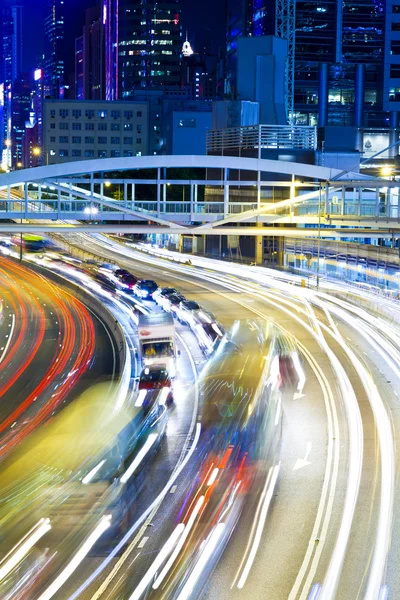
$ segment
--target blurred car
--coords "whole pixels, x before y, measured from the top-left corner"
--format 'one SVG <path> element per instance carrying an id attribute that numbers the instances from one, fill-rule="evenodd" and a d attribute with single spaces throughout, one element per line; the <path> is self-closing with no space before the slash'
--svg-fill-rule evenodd
<path id="1" fill-rule="evenodd" d="M 118 266 L 114 264 L 108 263 L 102 263 L 99 265 L 99 269 L 107 271 L 115 272 L 118 270 Z"/>
<path id="2" fill-rule="evenodd" d="M 118 281 L 121 288 L 125 291 L 133 292 L 134 288 L 138 281 L 138 278 L 127 272 L 128 273 L 116 274 L 116 277 Z"/>
<path id="3" fill-rule="evenodd" d="M 94 274 L 94 278 L 96 282 L 100 284 L 101 286 L 109 291 L 116 292 L 117 288 L 116 284 L 105 274 L 100 272 L 98 272 Z"/>
<path id="4" fill-rule="evenodd" d="M 291 388 L 299 387 L 302 388 L 305 382 L 305 376 L 295 342 L 289 336 L 279 332 L 276 337 L 276 342 L 279 359 L 279 370 L 281 381 L 281 386 Z"/>
<path id="5" fill-rule="evenodd" d="M 181 301 L 177 310 L 177 316 L 179 321 L 184 324 L 191 324 L 193 312 L 200 310 L 200 306 L 197 302 L 188 300 Z"/>
<path id="6" fill-rule="evenodd" d="M 114 272 L 115 276 L 118 278 L 120 278 L 124 276 L 130 275 L 130 273 L 128 270 L 124 269 L 117 268 Z"/>
<path id="7" fill-rule="evenodd" d="M 140 374 L 138 388 L 140 392 L 144 390 L 159 390 L 164 389 L 165 393 L 163 394 L 162 403 L 170 403 L 173 401 L 172 382 L 169 372 L 164 364 L 154 364 L 145 367 Z M 145 402 L 145 396 L 143 396 L 143 405 Z"/>
<path id="8" fill-rule="evenodd" d="M 157 303 L 158 305 L 162 306 L 164 301 L 169 295 L 178 293 L 176 289 L 177 288 L 168 287 L 164 287 L 162 288 L 158 288 L 154 294 L 153 293 L 153 298 Z"/>
<path id="9" fill-rule="evenodd" d="M 217 347 L 220 340 L 221 340 L 225 333 L 224 329 L 221 324 L 217 321 L 212 313 L 201 309 L 192 312 L 190 315 L 190 321 L 189 323 L 192 330 L 197 339 L 199 345 L 206 356 L 210 356 Z"/>
<path id="10" fill-rule="evenodd" d="M 177 316 L 177 313 L 180 303 L 186 299 L 183 295 L 176 293 L 178 294 L 172 294 L 166 297 L 162 305 L 162 307 L 166 312 L 170 312 L 173 316 Z"/>
<path id="11" fill-rule="evenodd" d="M 141 280 L 136 283 L 133 289 L 136 296 L 143 299 L 153 300 L 153 294 L 158 288 L 157 283 L 152 280 Z"/>

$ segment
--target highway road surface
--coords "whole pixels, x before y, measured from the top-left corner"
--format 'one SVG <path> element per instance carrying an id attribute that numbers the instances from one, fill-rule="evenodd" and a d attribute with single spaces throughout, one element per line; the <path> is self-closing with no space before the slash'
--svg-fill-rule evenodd
<path id="1" fill-rule="evenodd" d="M 283 422 L 279 474 L 265 513 L 262 494 L 257 505 L 243 511 L 216 569 L 208 580 L 204 593 L 209 598 L 247 597 L 262 598 L 384 598 L 400 596 L 400 584 L 397 566 L 398 536 L 398 501 L 396 440 L 398 436 L 399 334 L 396 323 L 389 326 L 379 315 L 348 302 L 343 293 L 349 291 L 346 286 L 330 284 L 319 292 L 294 285 L 298 278 L 211 261 L 192 259 L 193 267 L 169 261 L 104 239 L 78 235 L 72 242 L 106 259 L 112 259 L 139 276 L 155 279 L 160 285 L 172 285 L 213 312 L 227 329 L 237 320 L 258 318 L 272 320 L 297 339 L 306 381 L 300 389 L 285 388 L 283 395 Z M 146 581 L 146 573 L 151 575 L 156 560 L 179 520 L 180 511 L 193 477 L 190 466 L 177 481 L 173 494 L 168 494 L 155 516 L 146 522 L 146 527 L 110 562 L 85 591 L 85 581 L 103 562 L 104 556 L 94 556 L 82 564 L 73 585 L 67 586 L 60 598 L 138 598 L 144 583 L 148 592 L 154 580 Z M 156 497 L 150 489 L 144 491 L 136 516 Z M 358 290 L 360 303 L 375 302 L 366 292 Z M 196 573 L 200 580 L 207 569 L 201 563 Z M 162 598 L 161 589 L 150 593 Z"/>
<path id="2" fill-rule="evenodd" d="M 112 378 L 118 365 L 115 360 L 110 336 L 103 323 L 80 302 L 70 294 L 24 265 L 5 257 L 0 257 L 0 296 L 3 302 L 3 319 L 0 326 L 0 456 L 3 456 L 29 433 L 82 390 L 100 379 Z"/>

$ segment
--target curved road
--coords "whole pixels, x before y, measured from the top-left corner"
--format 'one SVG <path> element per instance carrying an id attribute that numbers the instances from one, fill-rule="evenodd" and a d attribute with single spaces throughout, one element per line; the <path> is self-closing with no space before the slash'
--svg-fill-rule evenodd
<path id="1" fill-rule="evenodd" d="M 27 267 L 2 256 L 0 260 L 0 296 L 3 301 L 3 321 L 0 327 L 0 457 L 4 456 L 12 447 L 54 413 L 54 411 L 89 385 L 99 380 L 112 377 L 116 367 L 113 357 L 111 339 L 103 324 L 79 301 L 70 294 Z"/>
<path id="2" fill-rule="evenodd" d="M 320 598 L 385 598 L 388 590 L 392 598 L 400 594 L 400 585 L 396 559 L 399 542 L 397 523 L 398 490 L 395 481 L 398 463 L 395 447 L 398 431 L 400 338 L 397 325 L 388 327 L 384 320 L 347 302 L 343 297 L 346 287 L 330 284 L 329 295 L 299 288 L 263 270 L 241 270 L 234 266 L 208 261 L 194 268 L 176 264 L 100 239 L 78 236 L 73 242 L 107 259 L 113 259 L 139 276 L 156 279 L 160 285 L 173 285 L 213 312 L 227 328 L 237 319 L 271 318 L 296 337 L 302 353 L 306 382 L 301 392 L 286 391 L 283 405 L 284 417 L 280 475 L 255 559 L 244 586 L 239 589 L 237 576 L 248 545 L 254 544 L 255 513 L 245 512 L 216 571 L 208 584 L 208 598 L 241 597 L 307 599 L 311 593 Z M 100 595 L 93 594 L 100 584 L 92 585 L 81 597 L 116 598 L 115 589 L 123 590 L 122 597 L 129 598 L 170 533 L 189 483 L 184 474 L 173 496 L 168 496 L 150 531 L 137 539 L 120 565 L 117 560 L 107 568 Z M 94 565 L 87 562 L 79 575 L 80 582 L 84 581 Z M 356 302 L 374 302 L 364 292 Z M 66 588 L 64 597 L 71 597 Z"/>

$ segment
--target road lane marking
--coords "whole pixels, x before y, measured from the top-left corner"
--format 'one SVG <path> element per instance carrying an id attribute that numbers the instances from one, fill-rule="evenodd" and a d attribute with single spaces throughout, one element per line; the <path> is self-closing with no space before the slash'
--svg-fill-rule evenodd
<path id="1" fill-rule="evenodd" d="M 307 460 L 311 452 L 312 447 L 312 443 L 311 442 L 307 442 L 306 452 L 305 455 L 304 459 L 297 459 L 295 464 L 293 468 L 293 471 L 298 470 L 302 468 L 311 464 L 311 462 Z"/>
<path id="2" fill-rule="evenodd" d="M 11 327 L 10 334 L 6 336 L 8 339 L 3 352 L 1 356 L 0 357 L 0 363 L 2 362 L 6 354 L 10 344 L 11 340 L 12 339 L 15 326 L 15 314 L 12 314 L 12 322 Z"/>
<path id="3" fill-rule="evenodd" d="M 140 549 L 144 547 L 147 542 L 149 538 L 149 537 L 144 536 L 141 540 L 137 545 L 136 547 Z"/>

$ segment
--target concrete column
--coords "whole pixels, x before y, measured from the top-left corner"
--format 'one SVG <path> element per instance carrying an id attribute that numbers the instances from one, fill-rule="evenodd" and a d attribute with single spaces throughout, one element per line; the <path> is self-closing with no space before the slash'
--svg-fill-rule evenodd
<path id="1" fill-rule="evenodd" d="M 327 125 L 328 119 L 328 104 L 329 82 L 329 67 L 328 63 L 319 63 L 319 84 L 318 107 L 318 126 L 323 127 Z"/>
<path id="2" fill-rule="evenodd" d="M 378 217 L 379 217 L 379 207 L 380 199 L 379 188 L 376 188 L 376 194 L 375 211 L 375 216 Z"/>
<path id="3" fill-rule="evenodd" d="M 24 186 L 24 207 L 25 219 L 29 218 L 28 217 L 28 215 L 29 205 L 28 207 L 29 200 L 28 183 L 25 183 Z"/>
<path id="4" fill-rule="evenodd" d="M 328 182 L 326 182 L 325 191 L 325 214 L 328 215 L 329 213 L 329 189 Z"/>
<path id="5" fill-rule="evenodd" d="M 166 200 L 167 184 L 164 183 L 163 186 L 163 211 L 166 212 Z"/>
<path id="6" fill-rule="evenodd" d="M 398 112 L 393 110 L 390 114 L 390 119 L 389 124 L 390 128 L 389 139 L 389 145 L 395 144 L 398 138 Z M 398 145 L 389 149 L 389 158 L 395 158 L 399 153 L 399 147 Z"/>
<path id="7" fill-rule="evenodd" d="M 161 208 L 161 190 L 160 177 L 160 173 L 161 169 L 159 168 L 157 168 L 157 216 L 160 216 Z"/>
<path id="8" fill-rule="evenodd" d="M 255 261 L 256 265 L 263 265 L 263 236 L 258 234 L 255 238 Z M 262 223 L 257 223 L 257 227 L 262 227 Z"/>
<path id="9" fill-rule="evenodd" d="M 343 217 L 345 214 L 345 195 L 346 191 L 345 186 L 342 186 L 342 190 L 341 205 L 341 213 L 340 213 Z"/>
<path id="10" fill-rule="evenodd" d="M 132 201 L 132 205 L 134 209 L 135 197 L 135 185 L 136 184 L 132 183 L 131 191 Z"/>
<path id="11" fill-rule="evenodd" d="M 230 216 L 229 215 L 229 192 L 228 173 L 228 169 L 225 168 L 224 171 L 224 217 Z"/>
<path id="12" fill-rule="evenodd" d="M 290 186 L 290 200 L 293 201 L 294 201 L 295 195 L 295 177 L 296 176 L 292 175 L 292 180 Z M 291 204 L 290 207 L 290 214 L 292 218 L 294 215 L 294 204 Z"/>
<path id="13" fill-rule="evenodd" d="M 194 184 L 194 208 L 196 215 L 198 212 L 198 184 Z"/>
<path id="14" fill-rule="evenodd" d="M 126 209 L 127 205 L 127 200 L 128 190 L 128 186 L 127 182 L 124 181 L 124 206 Z"/>
<path id="15" fill-rule="evenodd" d="M 354 111 L 354 126 L 357 128 L 362 128 L 364 123 L 364 108 L 365 86 L 365 64 L 357 64 L 355 70 L 355 88 Z"/>
<path id="16" fill-rule="evenodd" d="M 57 193 L 57 207 L 58 219 L 61 219 L 61 190 L 58 186 Z"/>
<path id="17" fill-rule="evenodd" d="M 194 213 L 194 187 L 192 183 L 190 183 L 190 209 L 191 219 L 193 218 L 192 216 Z"/>
<path id="18" fill-rule="evenodd" d="M 360 185 L 358 188 L 358 216 L 362 216 L 361 215 L 362 206 L 361 208 L 362 195 L 362 189 Z"/>

